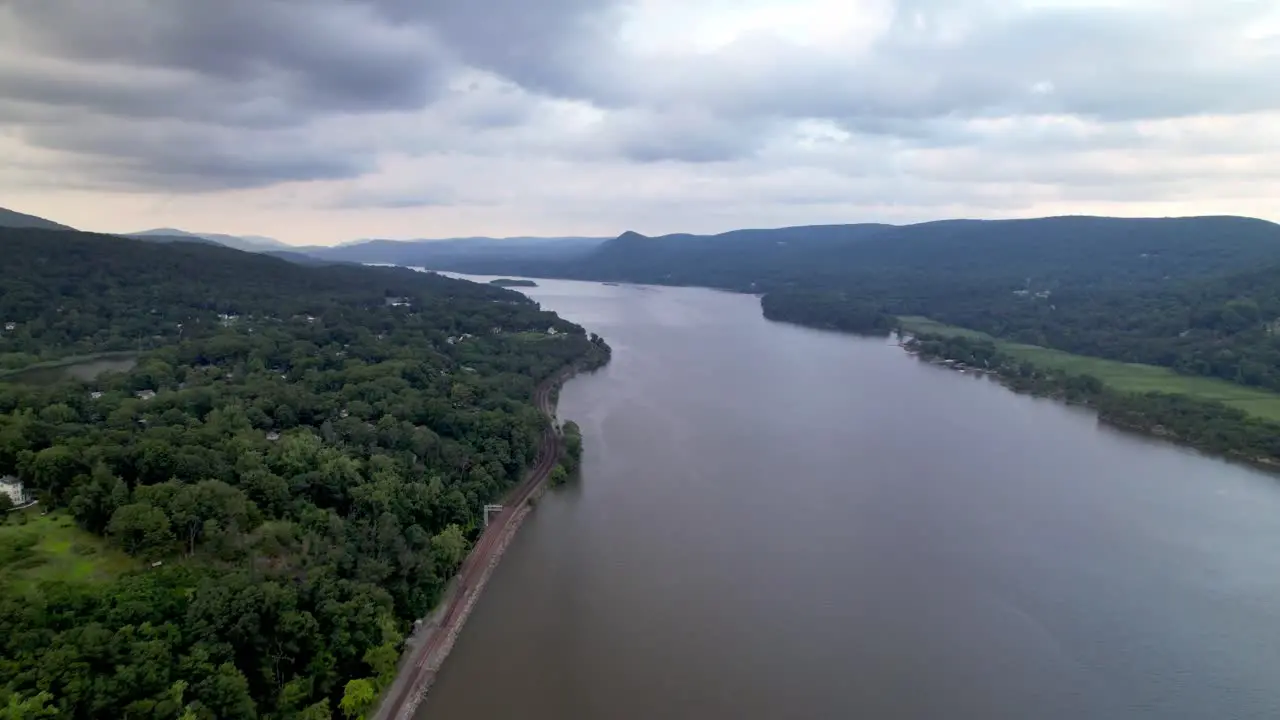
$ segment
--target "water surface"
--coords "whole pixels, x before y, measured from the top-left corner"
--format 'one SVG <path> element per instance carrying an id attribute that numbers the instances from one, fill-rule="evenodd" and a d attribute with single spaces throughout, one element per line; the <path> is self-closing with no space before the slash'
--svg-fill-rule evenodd
<path id="1" fill-rule="evenodd" d="M 436 720 L 486 719 L 743 720 L 771 718 L 1210 719 L 1280 718 L 1280 484 L 1271 476 L 1097 425 L 1091 413 L 1011 393 L 995 383 L 918 362 L 889 343 L 770 323 L 752 297 L 696 289 L 650 288 L 541 280 L 527 294 L 611 342 L 614 362 L 599 373 L 573 380 L 562 392 L 560 416 L 581 423 L 586 449 L 582 481 L 547 496 L 513 543 L 419 715 Z"/>
<path id="2" fill-rule="evenodd" d="M 77 362 L 39 367 L 34 367 L 0 377 L 0 382 L 6 382 L 39 385 L 49 385 L 69 379 L 88 381 L 108 372 L 125 372 L 137 365 L 137 356 L 113 356 L 95 358 Z"/>

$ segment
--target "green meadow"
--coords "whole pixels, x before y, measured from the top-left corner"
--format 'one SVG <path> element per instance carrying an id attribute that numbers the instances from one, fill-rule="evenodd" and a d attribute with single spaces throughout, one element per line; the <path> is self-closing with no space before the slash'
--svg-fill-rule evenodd
<path id="1" fill-rule="evenodd" d="M 1182 375 L 1164 367 L 1122 362 L 1073 354 L 1049 348 L 1006 341 L 969 329 L 946 325 L 925 317 L 905 316 L 899 318 L 902 328 L 909 333 L 960 336 L 990 339 L 1003 351 L 1041 368 L 1061 370 L 1073 374 L 1090 374 L 1115 390 L 1140 393 L 1157 392 L 1187 395 L 1199 399 L 1219 402 L 1269 420 L 1280 421 L 1280 394 L 1244 386 L 1213 378 Z"/>

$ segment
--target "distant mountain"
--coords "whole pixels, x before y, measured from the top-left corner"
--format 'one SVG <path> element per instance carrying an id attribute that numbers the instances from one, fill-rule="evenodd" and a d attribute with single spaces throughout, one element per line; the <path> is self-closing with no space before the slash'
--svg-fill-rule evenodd
<path id="1" fill-rule="evenodd" d="M 260 236 L 238 236 L 214 233 L 196 233 L 173 228 L 159 228 L 133 233 L 128 233 L 127 236 L 142 239 L 161 237 L 176 239 L 180 238 L 208 240 L 232 248 L 249 252 L 263 252 L 269 250 L 295 250 L 292 246 L 272 238 Z"/>
<path id="2" fill-rule="evenodd" d="M 288 261 L 296 264 L 312 266 L 328 265 L 335 264 L 336 261 L 325 260 L 303 252 L 278 250 L 264 250 L 261 254 L 267 255 Z"/>
<path id="3" fill-rule="evenodd" d="M 605 242 L 607 238 L 577 237 L 516 237 L 506 238 L 469 237 L 432 240 L 412 240 L 402 241 L 375 239 L 329 247 L 311 247 L 296 249 L 318 258 L 335 261 L 391 264 L 473 272 L 481 272 L 492 261 L 505 262 L 514 261 L 561 262 L 580 259 Z"/>
<path id="4" fill-rule="evenodd" d="M 168 235 L 127 235 L 118 237 L 154 243 L 192 243 L 222 247 L 227 247 L 216 241 L 193 235 L 180 235 L 176 236 Z"/>
<path id="5" fill-rule="evenodd" d="M 0 227 L 49 229 L 58 230 L 69 230 L 73 228 L 47 219 L 2 208 L 0 208 Z"/>
<path id="6" fill-rule="evenodd" d="M 899 229 L 894 226 L 881 224 L 851 224 L 844 225 L 803 226 L 774 229 L 744 229 L 713 235 L 676 234 L 650 237 L 631 231 L 604 243 L 571 267 L 575 275 L 597 279 L 655 283 L 707 285 L 745 289 L 806 258 L 819 258 L 861 245 Z"/>
<path id="7" fill-rule="evenodd" d="M 879 288 L 895 296 L 923 293 L 944 279 L 951 288 L 960 283 L 1021 287 L 1028 282 L 1040 287 L 1067 284 L 1082 287 L 1217 275 L 1280 262 L 1280 225 L 1244 217 L 1198 217 L 1141 219 L 1071 216 L 1018 220 L 948 220 L 901 226 L 870 224 L 810 226 L 735 231 L 709 236 L 678 234 L 651 238 L 630 231 L 568 261 L 510 255 L 489 258 L 484 271 L 490 274 L 536 276 L 679 285 L 700 285 L 757 292 L 794 287 Z"/>
<path id="8" fill-rule="evenodd" d="M 904 318 L 923 317 L 1005 339 L 1095 357 L 1168 367 L 1190 376 L 1205 376 L 1280 392 L 1280 225 L 1259 219 L 1229 216 L 1157 218 L 1069 216 L 1014 220 L 947 220 L 902 226 L 855 225 L 743 230 L 711 236 L 679 235 L 648 237 L 629 231 L 569 261 L 510 256 L 488 258 L 485 274 L 714 287 L 760 294 L 765 318 L 827 328 L 884 335 Z M 1046 371 L 1029 360 L 1020 376 Z M 1236 430 L 1214 430 L 1220 438 L 1232 438 Z"/>

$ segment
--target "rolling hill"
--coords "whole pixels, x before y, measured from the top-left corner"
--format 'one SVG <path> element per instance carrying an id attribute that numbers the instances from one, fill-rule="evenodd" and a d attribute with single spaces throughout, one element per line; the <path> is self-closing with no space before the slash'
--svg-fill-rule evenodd
<path id="1" fill-rule="evenodd" d="M 0 207 L 0 227 L 53 229 L 60 230 L 72 230 L 69 226 L 63 225 L 47 219 L 6 209 Z"/>
<path id="2" fill-rule="evenodd" d="M 1028 284 L 1045 287 L 1063 283 L 1078 285 L 1155 281 L 1250 269 L 1261 263 L 1280 262 L 1280 225 L 1242 217 L 1209 217 L 1138 219 L 1073 216 L 1022 220 L 950 220 L 903 226 L 867 225 L 796 227 L 767 230 L 743 230 L 711 236 L 679 235 L 649 237 L 627 232 L 574 262 L 534 269 L 590 279 L 715 286 L 736 289 L 772 289 L 798 284 L 809 286 L 881 285 L 890 277 L 894 286 L 925 274 L 944 274 L 957 281 Z"/>
<path id="3" fill-rule="evenodd" d="M 286 243 L 271 238 L 260 236 L 239 236 L 215 233 L 197 233 L 171 228 L 158 228 L 132 233 L 127 233 L 126 236 L 140 239 L 161 238 L 173 239 L 204 240 L 211 241 L 224 246 L 248 252 L 262 252 L 270 250 L 290 251 L 296 249 Z"/>
<path id="4" fill-rule="evenodd" d="M 508 238 L 469 237 L 463 238 L 409 240 L 404 241 L 377 239 L 348 243 L 332 247 L 308 247 L 299 249 L 314 257 L 334 261 L 390 264 L 427 267 L 433 269 L 455 269 L 459 266 L 483 265 L 492 262 L 563 262 L 581 258 L 605 242 L 607 238 L 577 237 L 514 237 Z"/>
<path id="5" fill-rule="evenodd" d="M 743 230 L 709 236 L 690 235 L 644 236 L 631 231 L 568 260 L 496 255 L 441 263 L 440 269 L 490 274 L 715 287 L 761 294 L 766 317 L 820 327 L 861 332 L 886 332 L 900 316 L 925 317 L 1018 342 L 1103 358 L 1171 367 L 1183 373 L 1280 390 L 1280 305 L 1280 224 L 1245 217 L 1125 218 L 1072 216 L 1017 220 L 949 220 L 902 226 L 868 224 Z"/>

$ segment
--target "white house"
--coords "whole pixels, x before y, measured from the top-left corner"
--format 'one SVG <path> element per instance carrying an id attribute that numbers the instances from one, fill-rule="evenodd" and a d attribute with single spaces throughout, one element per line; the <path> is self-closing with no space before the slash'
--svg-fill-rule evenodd
<path id="1" fill-rule="evenodd" d="M 28 503 L 28 497 L 23 484 L 21 480 L 13 476 L 4 476 L 0 478 L 0 494 L 7 495 L 15 506 L 20 506 Z"/>

